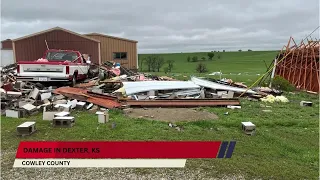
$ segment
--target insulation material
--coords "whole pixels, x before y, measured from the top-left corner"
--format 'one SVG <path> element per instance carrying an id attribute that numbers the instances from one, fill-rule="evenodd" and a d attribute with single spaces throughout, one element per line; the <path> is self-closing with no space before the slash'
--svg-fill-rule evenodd
<path id="1" fill-rule="evenodd" d="M 260 99 L 262 102 L 267 102 L 272 103 L 277 102 L 281 102 L 285 103 L 290 101 L 285 97 L 283 96 L 276 96 L 276 97 L 272 95 L 269 95 L 265 97 Z"/>

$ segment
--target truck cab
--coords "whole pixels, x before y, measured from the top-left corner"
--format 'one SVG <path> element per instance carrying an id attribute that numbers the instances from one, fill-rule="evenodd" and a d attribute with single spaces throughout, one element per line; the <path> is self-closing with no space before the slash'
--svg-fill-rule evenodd
<path id="1" fill-rule="evenodd" d="M 21 81 L 44 82 L 58 81 L 67 82 L 71 82 L 74 86 L 77 81 L 86 79 L 87 77 L 90 65 L 79 51 L 67 50 L 62 50 L 50 49 L 45 52 L 42 58 L 32 61 L 21 61 L 17 63 L 17 80 Z"/>

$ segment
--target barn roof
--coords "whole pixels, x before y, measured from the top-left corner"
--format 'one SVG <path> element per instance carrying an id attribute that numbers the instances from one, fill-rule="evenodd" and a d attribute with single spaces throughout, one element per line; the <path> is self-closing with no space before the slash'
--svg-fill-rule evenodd
<path id="1" fill-rule="evenodd" d="M 100 41 L 89 37 L 75 32 L 59 27 L 56 27 L 49 29 L 35 33 L 25 36 L 15 39 L 11 40 L 14 41 L 12 42 L 22 40 L 28 38 L 42 34 L 47 33 L 53 31 L 59 30 L 72 34 L 79 36 L 83 38 L 91 40 L 91 41 L 100 42 Z"/>
<path id="2" fill-rule="evenodd" d="M 83 34 L 86 36 L 100 36 L 109 38 L 121 40 L 126 41 L 137 43 L 138 41 L 128 39 L 124 38 L 117 37 L 103 34 L 97 33 L 91 33 L 87 34 Z"/>

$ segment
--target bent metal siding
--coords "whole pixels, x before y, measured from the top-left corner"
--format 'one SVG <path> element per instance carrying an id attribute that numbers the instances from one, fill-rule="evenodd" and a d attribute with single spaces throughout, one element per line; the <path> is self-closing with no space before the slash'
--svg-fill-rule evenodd
<path id="1" fill-rule="evenodd" d="M 47 49 L 45 41 L 47 41 L 49 49 L 53 49 L 74 50 L 79 51 L 84 54 L 91 54 L 91 62 L 99 64 L 99 42 L 88 39 L 60 30 L 52 30 L 54 31 L 47 32 L 43 34 L 36 35 L 25 39 L 18 40 L 13 42 L 15 57 L 15 62 L 24 61 L 33 61 L 38 59 L 42 57 L 44 53 Z"/>
<path id="2" fill-rule="evenodd" d="M 93 33 L 94 34 L 87 34 L 85 35 L 89 37 L 100 41 L 101 45 L 101 62 L 103 63 L 107 61 L 111 61 L 118 62 L 123 66 L 129 69 L 137 69 L 137 42 L 135 41 L 118 38 L 114 37 L 110 37 L 105 35 Z M 127 60 L 121 60 L 113 59 L 113 53 L 115 52 L 127 52 Z"/>

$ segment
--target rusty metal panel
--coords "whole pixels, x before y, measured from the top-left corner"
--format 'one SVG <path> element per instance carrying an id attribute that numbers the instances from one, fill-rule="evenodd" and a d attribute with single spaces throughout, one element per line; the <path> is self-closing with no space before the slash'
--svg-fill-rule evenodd
<path id="1" fill-rule="evenodd" d="M 53 93 L 57 94 L 61 94 L 70 98 L 77 99 L 81 101 L 85 101 L 91 103 L 104 107 L 109 108 L 117 108 L 121 106 L 122 105 L 115 100 L 116 99 L 111 99 L 111 96 L 96 95 L 92 94 L 94 95 L 88 93 L 87 90 L 79 88 L 63 87 L 59 87 L 61 88 L 55 89 Z"/>
<path id="2" fill-rule="evenodd" d="M 1 41 L 2 46 L 1 49 L 4 50 L 12 50 L 13 49 L 12 44 L 12 40 L 8 39 L 7 40 Z"/>
<path id="3" fill-rule="evenodd" d="M 50 49 L 58 49 L 75 50 L 79 51 L 84 54 L 91 54 L 91 62 L 99 64 L 99 42 L 84 38 L 68 32 L 61 30 L 54 30 L 52 31 L 40 34 L 23 39 L 15 41 L 15 56 L 17 62 L 22 61 L 31 61 L 36 60 L 42 57 L 44 53 L 47 49 L 45 41 L 47 41 L 48 45 Z"/>
<path id="4" fill-rule="evenodd" d="M 101 43 L 101 59 L 102 63 L 107 61 L 111 61 L 118 62 L 128 69 L 136 69 L 137 63 L 137 51 L 136 53 L 137 42 L 133 41 L 124 40 L 120 38 L 116 38 L 103 35 L 95 34 L 87 34 L 88 37 L 99 40 Z M 113 53 L 116 52 L 127 52 L 127 59 L 125 60 L 121 60 L 113 59 Z"/>

